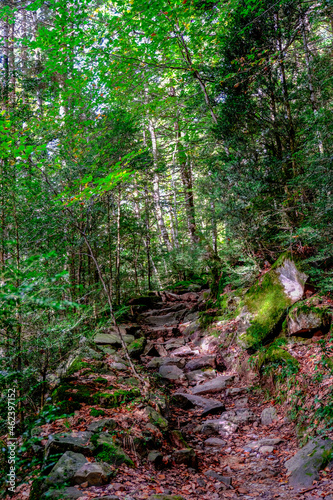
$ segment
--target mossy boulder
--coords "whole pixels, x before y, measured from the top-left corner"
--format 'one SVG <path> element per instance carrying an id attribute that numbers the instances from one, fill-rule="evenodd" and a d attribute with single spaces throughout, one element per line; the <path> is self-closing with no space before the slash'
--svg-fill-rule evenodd
<path id="1" fill-rule="evenodd" d="M 135 340 L 128 345 L 128 351 L 131 357 L 135 359 L 138 359 L 143 352 L 146 344 L 146 340 L 145 336 Z"/>
<path id="2" fill-rule="evenodd" d="M 261 282 L 259 281 L 248 290 L 243 299 L 245 310 L 251 314 L 250 324 L 245 332 L 239 334 L 236 341 L 244 348 L 258 349 L 261 344 L 273 339 L 281 330 L 283 321 L 286 316 L 288 308 L 302 297 L 307 276 L 305 273 L 298 269 L 298 264 L 291 260 L 288 255 L 284 255 L 277 262 L 268 273 L 267 272 Z"/>
<path id="3" fill-rule="evenodd" d="M 168 428 L 168 422 L 161 414 L 151 407 L 147 406 L 145 409 L 145 411 L 148 416 L 151 423 L 157 427 L 162 431 L 166 431 Z"/>
<path id="4" fill-rule="evenodd" d="M 56 403 L 59 408 L 59 413 L 72 413 L 75 411 L 80 409 L 82 403 L 88 404 L 93 402 L 93 400 L 91 392 L 91 388 L 83 384 L 82 385 L 78 384 L 79 385 L 69 384 L 68 382 L 64 382 L 53 391 L 51 395 L 53 403 Z"/>
<path id="5" fill-rule="evenodd" d="M 95 434 L 92 439 L 95 446 L 95 457 L 97 461 L 104 462 L 113 465 L 118 466 L 124 463 L 125 464 L 133 466 L 134 465 L 132 461 L 120 447 L 116 445 L 115 440 L 115 436 L 113 436 L 108 433 L 100 433 L 99 435 Z"/>

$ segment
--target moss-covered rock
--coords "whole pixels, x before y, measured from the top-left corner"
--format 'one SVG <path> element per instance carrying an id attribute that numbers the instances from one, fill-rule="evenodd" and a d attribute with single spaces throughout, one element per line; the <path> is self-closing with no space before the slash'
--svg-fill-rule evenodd
<path id="1" fill-rule="evenodd" d="M 92 439 L 95 446 L 95 456 L 98 461 L 118 466 L 124 463 L 125 464 L 133 466 L 134 465 L 132 461 L 125 453 L 120 447 L 115 444 L 115 437 L 107 433 L 100 433 L 99 435 L 95 434 Z"/>
<path id="2" fill-rule="evenodd" d="M 292 371 L 297 371 L 299 367 L 299 361 L 295 358 L 286 350 L 276 346 L 272 346 L 258 354 L 256 366 L 259 371 L 263 371 L 267 366 L 272 366 L 286 365 L 290 367 Z"/>
<path id="3" fill-rule="evenodd" d="M 143 352 L 146 344 L 146 340 L 144 336 L 140 338 L 135 340 L 128 345 L 128 351 L 131 357 L 135 359 L 138 359 Z"/>
<path id="4" fill-rule="evenodd" d="M 249 348 L 258 348 L 260 344 L 272 338 L 281 331 L 283 321 L 290 306 L 302 297 L 307 276 L 306 274 L 299 270 L 296 263 L 286 256 L 278 260 L 279 265 L 274 265 L 270 271 L 266 274 L 261 282 L 259 281 L 247 291 L 243 299 L 246 309 L 252 316 L 249 326 L 244 333 L 239 334 L 237 340 L 242 347 Z"/>
<path id="5" fill-rule="evenodd" d="M 323 334 L 328 333 L 332 319 L 332 311 L 326 306 L 321 303 L 321 299 L 318 297 L 314 297 L 307 300 L 297 303 L 290 309 L 284 325 L 287 335 L 292 336 L 306 336 L 308 337 L 320 330 Z"/>
<path id="6" fill-rule="evenodd" d="M 145 409 L 145 411 L 148 416 L 151 423 L 157 427 L 162 431 L 166 431 L 168 428 L 168 422 L 161 414 L 151 407 L 147 406 Z"/>

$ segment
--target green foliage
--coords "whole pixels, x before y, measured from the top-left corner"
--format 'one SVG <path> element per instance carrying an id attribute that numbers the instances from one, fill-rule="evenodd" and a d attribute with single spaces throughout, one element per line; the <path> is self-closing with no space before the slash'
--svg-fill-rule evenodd
<path id="1" fill-rule="evenodd" d="M 105 411 L 103 410 L 98 409 L 94 408 L 91 408 L 90 413 L 91 416 L 96 417 L 103 416 L 105 415 Z"/>

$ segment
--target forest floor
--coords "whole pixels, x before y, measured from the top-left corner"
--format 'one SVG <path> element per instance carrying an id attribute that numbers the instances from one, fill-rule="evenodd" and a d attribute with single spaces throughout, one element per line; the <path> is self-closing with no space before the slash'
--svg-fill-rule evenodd
<path id="1" fill-rule="evenodd" d="M 84 484 L 76 487 L 81 494 L 80 500 L 113 496 L 129 500 L 144 500 L 154 494 L 173 495 L 177 494 L 187 499 L 215 500 L 224 498 L 233 499 L 320 499 L 333 500 L 333 468 L 321 470 L 319 480 L 303 491 L 295 491 L 288 483 L 287 471 L 284 466 L 285 461 L 292 457 L 299 448 L 294 423 L 287 418 L 286 407 L 267 397 L 267 392 L 259 389 L 258 380 L 246 372 L 234 371 L 232 366 L 217 375 L 227 377 L 228 389 L 205 393 L 204 398 L 214 399 L 212 411 L 203 416 L 203 407 L 197 406 L 187 409 L 182 405 L 173 405 L 174 398 L 170 398 L 165 410 L 169 431 L 163 435 L 154 427 L 159 445 L 160 460 L 154 463 L 136 452 L 133 446 L 133 440 L 141 435 L 149 422 L 145 409 L 147 405 L 141 398 L 117 408 L 105 409 L 103 418 L 109 417 L 117 421 L 118 429 L 129 438 L 124 440 L 125 450 L 136 466 L 121 465 L 114 480 L 108 485 L 85 488 Z M 185 335 L 184 329 L 177 321 L 171 325 L 169 311 L 177 304 L 177 300 L 166 301 L 155 310 L 149 310 L 138 319 L 151 343 L 151 353 L 157 348 L 160 355 L 142 357 L 137 366 L 141 373 L 149 373 L 158 400 L 159 395 L 171 395 L 175 393 L 191 394 L 201 383 L 189 382 L 180 369 L 173 381 L 160 382 L 154 369 L 146 367 L 152 359 L 169 357 L 168 344 L 176 348 L 171 355 L 184 360 L 184 365 L 193 360 L 204 373 L 205 362 L 199 363 L 203 358 L 209 363 L 216 354 L 218 347 L 215 343 L 204 342 L 195 335 Z M 102 406 L 84 404 L 74 417 L 57 421 L 44 426 L 42 435 L 45 442 L 50 434 L 68 430 L 68 419 L 72 431 L 85 431 L 90 423 L 97 419 L 89 415 L 92 407 L 101 409 Z M 302 362 L 300 372 L 309 372 L 315 365 L 318 348 L 313 344 L 294 346 L 293 354 Z M 234 418 L 234 424 L 218 433 L 205 432 L 205 422 L 218 419 L 222 412 L 218 400 Z M 183 447 L 182 443 L 177 441 L 177 432 L 171 440 L 171 430 L 179 430 L 189 446 L 195 451 L 196 458 L 191 457 L 187 463 L 175 455 L 175 450 Z M 120 373 L 103 375 L 117 390 L 128 387 L 127 380 L 132 376 L 128 369 Z M 262 425 L 261 416 L 264 408 L 274 408 L 277 416 L 267 425 Z M 78 383 L 93 384 L 97 374 L 84 375 L 79 371 L 76 375 Z M 26 499 L 29 493 L 27 485 L 23 485 L 15 499 Z M 179 302 L 189 309 L 194 305 L 188 293 Z M 237 346 L 230 346 L 229 350 L 235 358 L 242 355 Z M 107 355 L 105 360 L 110 365 L 119 360 L 118 356 Z M 309 393 L 318 393 L 318 385 L 308 389 Z M 167 327 L 163 323 L 163 315 L 169 320 Z M 322 391 L 329 384 L 325 381 Z M 158 322 L 162 326 L 151 326 Z"/>

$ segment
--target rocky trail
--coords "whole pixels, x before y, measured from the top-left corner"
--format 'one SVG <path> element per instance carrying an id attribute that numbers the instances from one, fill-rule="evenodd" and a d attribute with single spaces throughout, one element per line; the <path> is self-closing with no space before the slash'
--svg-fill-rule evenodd
<path id="1" fill-rule="evenodd" d="M 295 456 L 298 449 L 294 425 L 284 414 L 283 407 L 266 400 L 262 391 L 257 391 L 258 381 L 250 369 L 244 352 L 232 344 L 222 350 L 218 336 L 204 334 L 198 323 L 198 311 L 203 308 L 206 291 L 179 293 L 162 293 L 147 300 L 143 305 L 139 298 L 131 303 L 133 322 L 122 327 L 129 351 L 142 375 L 149 374 L 152 389 L 148 404 L 140 395 L 136 380 L 132 376 L 115 332 L 98 334 L 93 347 L 85 346 L 83 361 L 71 375 L 59 396 L 71 405 L 80 391 L 86 392 L 73 418 L 42 426 L 35 432 L 45 457 L 58 452 L 59 462 L 52 461 L 46 470 L 48 476 L 31 499 L 42 498 L 117 499 L 137 500 L 144 499 L 253 499 L 333 499 L 333 467 L 323 465 L 323 453 L 327 447 L 327 441 L 313 439 Z M 57 485 L 70 484 L 59 496 Z M 233 320 L 223 327 L 232 331 Z M 23 487 L 20 498 L 27 498 Z"/>

